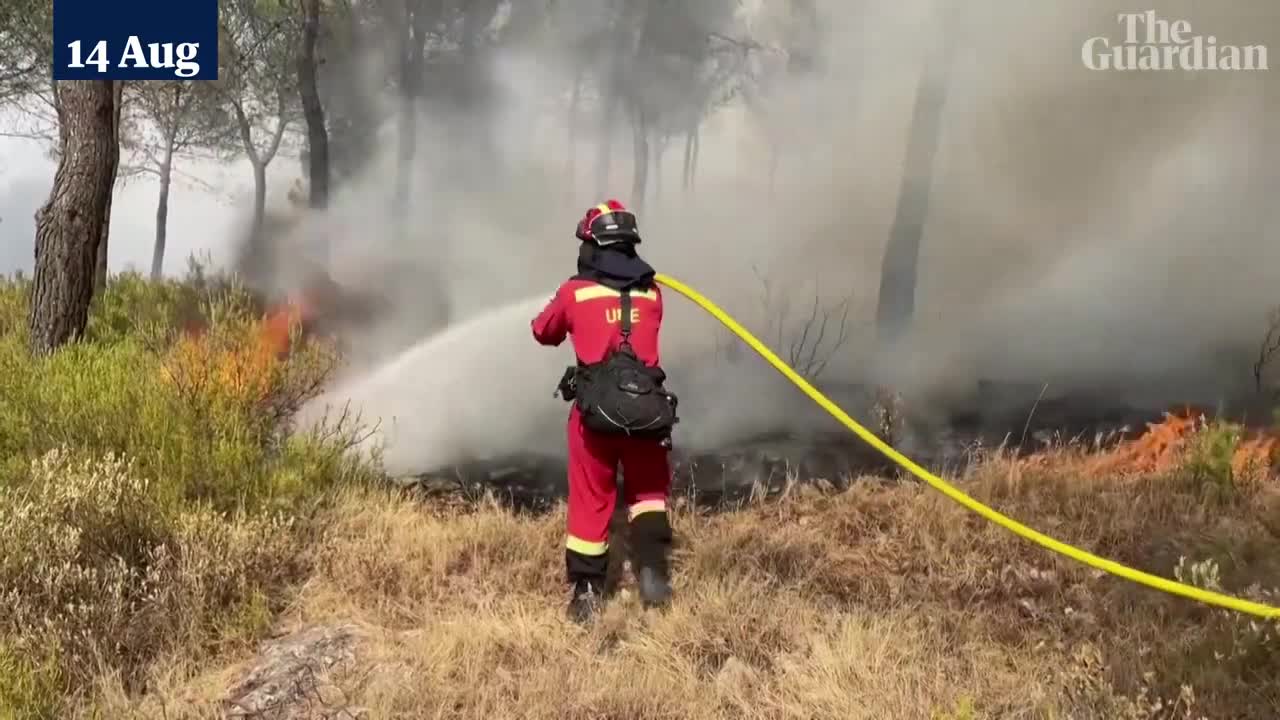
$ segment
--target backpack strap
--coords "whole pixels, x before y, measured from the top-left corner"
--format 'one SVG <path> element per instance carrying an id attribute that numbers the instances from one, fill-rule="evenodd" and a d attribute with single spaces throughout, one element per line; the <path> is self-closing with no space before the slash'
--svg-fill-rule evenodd
<path id="1" fill-rule="evenodd" d="M 629 344 L 629 338 L 632 330 L 631 319 L 631 304 L 630 287 L 620 290 L 621 316 L 621 322 L 622 344 Z"/>

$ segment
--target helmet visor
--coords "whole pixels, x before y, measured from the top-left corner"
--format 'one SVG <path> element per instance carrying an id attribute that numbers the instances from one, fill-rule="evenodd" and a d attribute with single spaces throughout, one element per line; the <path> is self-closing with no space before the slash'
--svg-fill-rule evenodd
<path id="1" fill-rule="evenodd" d="M 621 242 L 640 243 L 640 237 L 635 215 L 629 211 L 623 210 L 614 210 L 606 214 L 602 214 L 593 219 L 591 226 L 591 233 L 597 244 L 606 245 Z"/>

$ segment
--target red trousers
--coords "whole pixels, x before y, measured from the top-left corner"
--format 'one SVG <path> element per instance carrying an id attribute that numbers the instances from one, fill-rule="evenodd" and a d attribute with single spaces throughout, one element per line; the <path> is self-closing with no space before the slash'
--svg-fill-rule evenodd
<path id="1" fill-rule="evenodd" d="M 567 569 L 570 581 L 603 578 L 607 560 L 610 520 L 615 510 L 617 467 L 621 464 L 624 476 L 623 492 L 629 519 L 634 527 L 639 517 L 661 514 L 661 518 L 645 517 L 645 521 L 659 521 L 663 527 L 667 526 L 666 510 L 672 479 L 668 450 L 655 439 L 599 434 L 584 428 L 576 404 L 571 411 L 567 425 L 568 457 Z"/>

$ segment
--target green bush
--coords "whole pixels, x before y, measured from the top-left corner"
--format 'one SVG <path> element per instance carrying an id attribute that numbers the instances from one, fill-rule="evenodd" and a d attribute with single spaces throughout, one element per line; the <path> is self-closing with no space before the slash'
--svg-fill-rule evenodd
<path id="1" fill-rule="evenodd" d="M 1236 491 L 1236 480 L 1233 459 L 1242 439 L 1242 430 L 1239 425 L 1216 420 L 1206 424 L 1192 435 L 1183 469 L 1192 481 L 1198 484 L 1216 500 L 1224 500 Z"/>
<path id="2" fill-rule="evenodd" d="M 210 299 L 231 293 L 250 298 L 248 292 L 238 286 L 234 278 L 208 273 L 204 266 L 193 258 L 188 261 L 188 271 L 184 278 L 151 281 L 137 272 L 125 272 L 109 277 L 105 291 L 96 294 L 91 305 L 85 339 L 107 344 L 129 339 L 139 339 L 150 334 L 201 327 L 207 323 L 205 312 Z M 19 274 L 12 277 L 0 276 L 0 337 L 26 335 L 30 279 Z M 262 308 L 257 298 L 253 298 L 253 308 L 260 312 Z"/>
<path id="3" fill-rule="evenodd" d="M 378 478 L 377 465 L 347 453 L 361 429 L 349 419 L 300 433 L 292 424 L 297 409 L 320 391 L 340 359 L 330 342 L 300 338 L 296 327 L 283 339 L 263 322 L 260 300 L 225 278 L 210 278 L 196 265 L 183 281 L 150 282 L 135 274 L 116 275 L 93 301 L 86 338 L 39 359 L 27 349 L 26 324 L 29 281 L 19 278 L 0 280 L 0 587 L 0 719 L 61 717 L 105 670 L 135 684 L 158 657 L 170 652 L 199 653 L 261 632 L 307 572 L 301 549 L 313 511 L 339 487 Z"/>
<path id="4" fill-rule="evenodd" d="M 209 326 L 199 335 L 186 335 L 155 320 L 157 329 L 147 335 L 136 326 L 104 333 L 104 339 L 71 344 L 48 358 L 32 359 L 19 332 L 0 338 L 0 483 L 22 482 L 28 460 L 65 444 L 92 455 L 116 454 L 133 459 L 141 473 L 163 484 L 157 491 L 171 501 L 182 499 L 208 501 L 220 510 L 286 505 L 321 492 L 368 469 L 341 458 L 357 427 L 341 427 L 324 438 L 291 436 L 290 420 L 299 407 L 318 392 L 339 361 L 333 349 L 323 342 L 296 342 L 288 361 L 278 361 L 257 344 L 261 326 L 253 301 L 242 293 L 228 291 L 201 304 Z M 126 293 L 139 292 L 127 281 L 114 285 Z M 295 450 L 300 442 L 309 449 L 306 453 Z M 101 328 L 120 328 L 105 321 Z"/>
<path id="5" fill-rule="evenodd" d="M 29 284 L 20 278 L 10 278 L 0 275 L 0 337 L 8 337 L 25 331 L 27 324 L 27 316 Z"/>
<path id="6" fill-rule="evenodd" d="M 56 657 L 49 655 L 37 661 L 0 640 L 0 720 L 39 720 L 58 717 L 63 703 L 62 680 Z"/>
<path id="7" fill-rule="evenodd" d="M 195 326 L 201 323 L 200 310 L 203 288 L 189 283 L 170 280 L 152 283 L 134 272 L 114 276 L 109 282 L 107 290 L 96 297 L 92 306 L 86 334 L 88 339 L 102 343 L 113 343 L 176 327 Z"/>
<path id="8" fill-rule="evenodd" d="M 949 711 L 934 710 L 932 714 L 931 720 L 973 720 L 977 717 L 972 698 L 967 695 L 963 695 L 956 699 L 953 708 Z"/>

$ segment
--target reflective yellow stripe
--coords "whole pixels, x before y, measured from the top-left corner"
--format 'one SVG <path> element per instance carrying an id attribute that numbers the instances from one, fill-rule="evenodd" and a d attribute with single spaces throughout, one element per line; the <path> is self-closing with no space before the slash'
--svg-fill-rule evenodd
<path id="1" fill-rule="evenodd" d="M 600 211 L 602 215 L 607 215 L 612 213 L 614 211 L 606 204 L 600 204 L 595 207 Z"/>
<path id="2" fill-rule="evenodd" d="M 650 500 L 646 501 L 642 501 L 630 506 L 629 511 L 629 518 L 633 519 L 639 515 L 646 513 L 657 512 L 666 512 L 666 506 L 664 500 Z"/>
<path id="3" fill-rule="evenodd" d="M 607 542 L 591 542 L 569 535 L 566 540 L 566 547 L 570 550 L 582 555 L 593 556 L 598 556 L 606 554 L 608 547 Z"/>
<path id="4" fill-rule="evenodd" d="M 582 302 L 595 299 L 614 297 L 620 297 L 620 292 L 611 288 L 600 285 L 593 285 L 577 289 L 574 294 L 575 302 Z M 640 292 L 632 291 L 630 296 L 634 299 L 639 298 L 657 301 L 657 292 L 654 290 Z"/>

